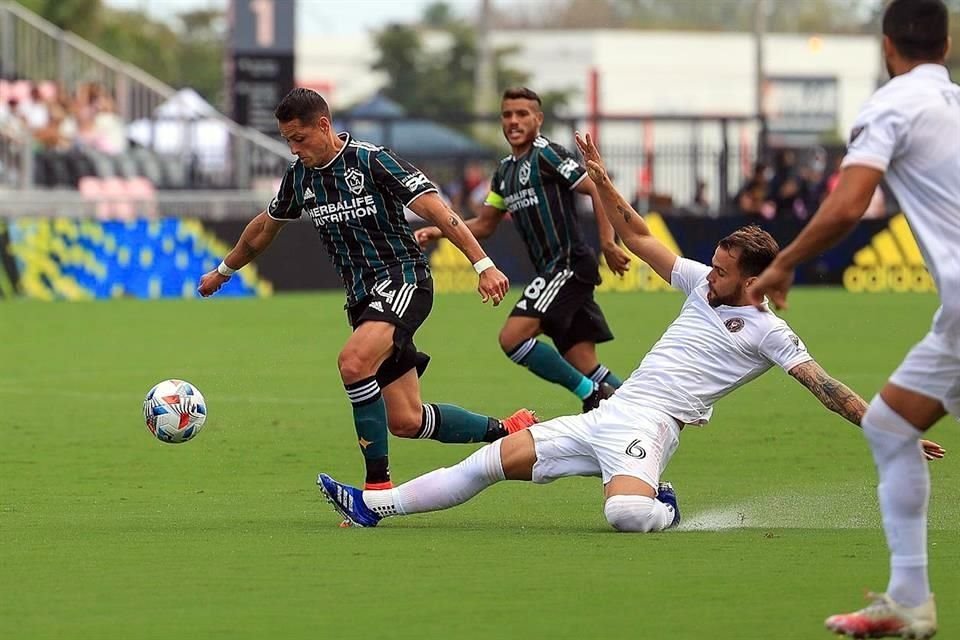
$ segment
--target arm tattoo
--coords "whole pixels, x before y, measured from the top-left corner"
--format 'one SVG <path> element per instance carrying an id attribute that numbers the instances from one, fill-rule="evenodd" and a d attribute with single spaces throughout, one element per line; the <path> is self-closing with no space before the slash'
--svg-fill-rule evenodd
<path id="1" fill-rule="evenodd" d="M 630 209 L 618 203 L 617 208 L 618 212 L 622 215 L 625 222 L 629 222 L 632 213 Z"/>
<path id="2" fill-rule="evenodd" d="M 812 361 L 794 367 L 789 373 L 815 395 L 825 407 L 837 413 L 855 425 L 860 426 L 862 417 L 867 408 L 867 404 L 863 399 L 844 384 L 831 377 L 818 363 Z"/>
<path id="3" fill-rule="evenodd" d="M 459 225 L 459 221 L 457 217 L 455 216 L 451 216 L 449 220 L 451 227 L 455 227 Z"/>

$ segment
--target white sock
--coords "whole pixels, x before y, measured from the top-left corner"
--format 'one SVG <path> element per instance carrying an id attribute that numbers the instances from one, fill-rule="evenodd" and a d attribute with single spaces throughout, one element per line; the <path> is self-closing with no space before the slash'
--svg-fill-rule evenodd
<path id="1" fill-rule="evenodd" d="M 617 531 L 628 532 L 651 532 L 662 531 L 672 522 L 674 515 L 673 509 L 667 505 L 650 497 L 634 495 L 616 495 L 607 499 L 604 506 L 604 513 L 607 520 Z"/>
<path id="2" fill-rule="evenodd" d="M 926 602 L 930 595 L 927 567 L 927 509 L 930 492 L 930 482 L 928 466 L 919 443 L 922 434 L 887 405 L 878 394 L 871 402 L 862 422 L 863 429 L 869 443 L 879 475 L 878 494 L 885 533 L 890 553 L 891 574 L 887 590 L 888 595 L 902 606 L 914 607 Z"/>
<path id="3" fill-rule="evenodd" d="M 441 468 L 420 476 L 393 489 L 377 491 L 369 490 L 363 492 L 363 500 L 370 509 L 382 516 L 404 515 L 445 509 L 464 503 L 491 485 L 505 479 L 501 461 L 500 439 L 478 450 L 452 468 Z"/>

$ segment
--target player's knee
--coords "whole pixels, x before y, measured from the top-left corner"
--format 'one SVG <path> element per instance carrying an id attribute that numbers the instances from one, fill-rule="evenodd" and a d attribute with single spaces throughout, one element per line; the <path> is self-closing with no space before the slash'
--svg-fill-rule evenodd
<path id="1" fill-rule="evenodd" d="M 524 340 L 505 328 L 501 330 L 501 331 L 498 337 L 499 344 L 503 352 L 508 355 Z"/>
<path id="2" fill-rule="evenodd" d="M 348 348 L 341 351 L 338 357 L 338 367 L 342 380 L 347 383 L 358 381 L 373 375 L 370 364 L 360 351 Z"/>
<path id="3" fill-rule="evenodd" d="M 415 438 L 419 436 L 422 425 L 422 413 L 419 409 L 415 412 L 411 411 L 396 412 L 388 414 L 388 428 L 391 434 L 397 437 L 408 438 Z"/>
<path id="4" fill-rule="evenodd" d="M 655 509 L 654 499 L 645 496 L 623 495 L 617 495 L 607 499 L 604 506 L 604 513 L 607 520 L 614 529 L 623 532 L 650 532 L 662 529 L 660 519 L 657 515 Z"/>

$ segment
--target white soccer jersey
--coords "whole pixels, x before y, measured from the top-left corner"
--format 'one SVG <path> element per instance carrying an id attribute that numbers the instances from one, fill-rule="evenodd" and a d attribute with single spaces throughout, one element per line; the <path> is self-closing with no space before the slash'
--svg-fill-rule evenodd
<path id="1" fill-rule="evenodd" d="M 799 364 L 812 360 L 803 343 L 783 320 L 770 311 L 760 311 L 752 305 L 711 307 L 707 299 L 708 285 L 706 278 L 711 268 L 701 263 L 678 257 L 672 271 L 670 284 L 688 295 L 678 316 L 610 401 L 658 409 L 687 424 L 705 424 L 711 417 L 713 404 L 722 397 L 765 372 L 775 364 L 787 371 Z"/>
<path id="2" fill-rule="evenodd" d="M 903 209 L 939 293 L 942 306 L 935 317 L 933 331 L 944 334 L 954 343 L 960 343 L 960 87 L 951 82 L 946 68 L 936 64 L 922 64 L 905 74 L 895 77 L 875 92 L 862 109 L 855 122 L 843 166 L 862 165 L 884 171 L 889 185 Z"/>

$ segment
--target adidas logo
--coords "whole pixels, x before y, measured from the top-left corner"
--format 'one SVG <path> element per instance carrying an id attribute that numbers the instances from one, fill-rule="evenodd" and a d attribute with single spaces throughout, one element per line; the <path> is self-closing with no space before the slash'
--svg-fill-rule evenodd
<path id="1" fill-rule="evenodd" d="M 315 199 L 315 195 L 311 188 L 307 187 L 304 192 L 304 193 L 303 197 L 305 201 L 311 199 Z"/>
<path id="2" fill-rule="evenodd" d="M 527 310 L 527 303 L 526 299 L 521 299 L 515 306 L 515 308 L 523 310 Z"/>
<path id="3" fill-rule="evenodd" d="M 843 283 L 846 290 L 853 292 L 931 292 L 935 290 L 933 281 L 926 267 L 918 245 L 909 227 L 905 215 L 901 213 L 891 218 L 887 228 L 875 234 L 871 239 L 870 244 L 857 251 L 853 257 L 853 264 L 845 269 L 843 275 Z"/>
<path id="4" fill-rule="evenodd" d="M 379 301 L 374 301 L 369 304 L 370 308 L 374 309 L 382 313 L 384 311 L 382 303 Z"/>

